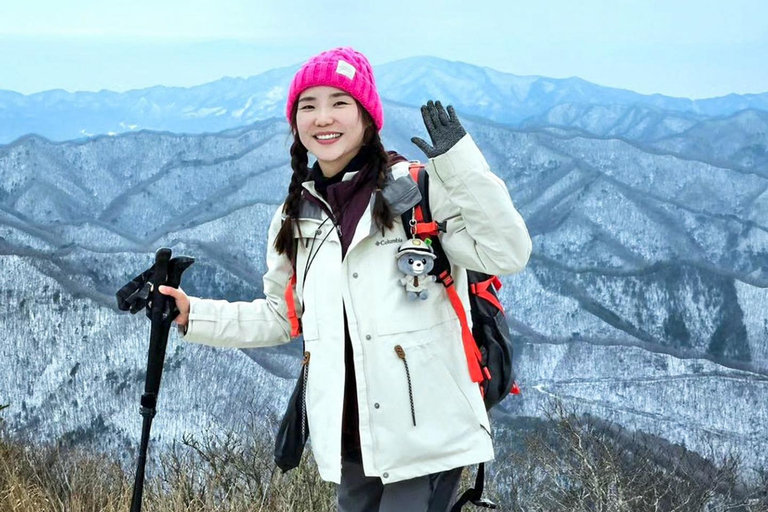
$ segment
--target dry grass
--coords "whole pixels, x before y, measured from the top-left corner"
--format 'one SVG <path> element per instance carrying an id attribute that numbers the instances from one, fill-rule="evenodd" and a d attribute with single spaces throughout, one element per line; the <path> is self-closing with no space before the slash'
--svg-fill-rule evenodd
<path id="1" fill-rule="evenodd" d="M 500 509 L 518 512 L 713 512 L 717 511 L 768 512 L 768 474 L 758 487 L 748 488 L 740 483 L 738 462 L 731 457 L 717 467 L 683 449 L 652 448 L 647 439 L 628 434 L 602 422 L 573 415 L 555 401 L 548 412 L 551 427 L 525 437 L 525 449 L 499 455 L 487 475 L 485 495 L 500 505 Z M 149 512 L 202 512 L 335 511 L 335 485 L 320 480 L 314 461 L 306 454 L 299 467 L 284 476 L 273 464 L 273 436 L 254 427 L 245 437 L 232 433 L 222 435 L 206 434 L 199 439 L 189 436 L 173 445 L 146 483 L 142 510 Z M 127 512 L 133 487 L 133 473 L 124 471 L 116 460 L 60 445 L 28 446 L 0 434 L 0 512 Z M 474 471 L 464 471 L 462 491 L 474 482 Z M 497 431 L 498 446 L 516 433 Z"/>
<path id="2" fill-rule="evenodd" d="M 749 487 L 744 483 L 738 458 L 730 455 L 716 465 L 691 451 L 644 434 L 629 432 L 619 426 L 588 416 L 576 416 L 558 401 L 552 400 L 545 414 L 553 427 L 526 437 L 524 450 L 508 454 L 503 460 L 497 459 L 500 469 L 496 476 L 498 488 L 500 479 L 505 479 L 508 485 L 507 502 L 511 510 L 523 512 L 567 511 L 572 512 L 768 512 L 768 472 L 761 472 L 759 482 Z"/>
<path id="3" fill-rule="evenodd" d="M 164 455 L 158 475 L 145 482 L 142 510 L 148 512 L 188 512 L 325 511 L 335 510 L 335 490 L 332 484 L 321 481 L 313 462 L 306 455 L 298 468 L 285 475 L 271 463 L 271 455 L 264 444 L 254 446 L 265 453 L 255 453 L 253 445 L 247 446 L 230 434 L 224 438 L 209 437 L 203 442 L 188 437 Z M 101 456 L 65 449 L 61 446 L 31 447 L 3 440 L 0 444 L 0 512 L 124 512 L 128 510 L 132 496 L 133 475 L 125 472 L 118 463 Z"/>

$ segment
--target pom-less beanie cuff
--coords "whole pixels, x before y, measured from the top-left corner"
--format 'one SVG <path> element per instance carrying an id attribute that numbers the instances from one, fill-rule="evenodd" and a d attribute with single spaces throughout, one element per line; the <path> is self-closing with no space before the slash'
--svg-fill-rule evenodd
<path id="1" fill-rule="evenodd" d="M 367 58 L 362 54 L 349 47 L 339 47 L 321 53 L 309 59 L 299 70 L 293 78 L 289 88 L 286 109 L 286 114 L 289 124 L 293 125 L 291 114 L 294 105 L 303 91 L 309 88 L 317 86 L 331 86 L 345 91 L 358 100 L 371 116 L 379 131 L 383 126 L 383 111 L 380 97 L 377 91 L 372 68 Z"/>

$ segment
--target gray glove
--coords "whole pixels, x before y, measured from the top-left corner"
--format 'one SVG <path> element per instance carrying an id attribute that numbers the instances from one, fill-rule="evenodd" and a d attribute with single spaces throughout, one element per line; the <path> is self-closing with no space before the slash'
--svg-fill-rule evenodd
<path id="1" fill-rule="evenodd" d="M 432 147 L 423 140 L 415 136 L 411 140 L 416 145 L 425 153 L 428 158 L 433 158 L 445 153 L 459 141 L 466 133 L 458 119 L 452 105 L 447 107 L 448 112 L 447 114 L 440 102 L 433 103 L 430 99 L 427 104 L 421 106 L 421 111 L 424 122 L 432 142 Z"/>

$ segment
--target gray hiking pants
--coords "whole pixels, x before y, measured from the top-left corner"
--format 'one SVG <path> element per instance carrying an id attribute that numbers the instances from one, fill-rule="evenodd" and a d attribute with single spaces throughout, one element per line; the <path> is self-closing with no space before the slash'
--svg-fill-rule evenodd
<path id="1" fill-rule="evenodd" d="M 341 481 L 338 487 L 337 502 L 339 512 L 448 512 L 455 501 L 463 467 L 384 485 L 379 477 L 365 477 L 361 463 L 353 459 L 343 459 Z"/>

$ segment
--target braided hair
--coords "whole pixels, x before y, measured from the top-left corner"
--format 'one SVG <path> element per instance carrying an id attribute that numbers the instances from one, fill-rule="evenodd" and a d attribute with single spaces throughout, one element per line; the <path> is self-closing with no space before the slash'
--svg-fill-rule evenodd
<path id="1" fill-rule="evenodd" d="M 280 254 L 285 254 L 293 263 L 295 260 L 295 247 L 293 241 L 293 225 L 299 217 L 302 192 L 302 183 L 308 179 L 310 173 L 308 165 L 308 150 L 301 142 L 297 130 L 293 129 L 292 133 L 294 138 L 290 151 L 293 172 L 287 195 L 283 207 L 283 222 L 274 243 L 275 250 Z M 373 218 L 379 229 L 393 228 L 393 215 L 389 205 L 384 198 L 382 192 L 389 168 L 392 163 L 390 154 L 384 148 L 372 117 L 359 102 L 355 100 L 362 115 L 366 127 L 363 136 L 363 147 L 360 151 L 365 151 L 370 156 L 362 171 L 376 179 L 376 194 L 372 212 Z M 298 106 L 296 101 L 291 116 L 295 123 Z"/>

